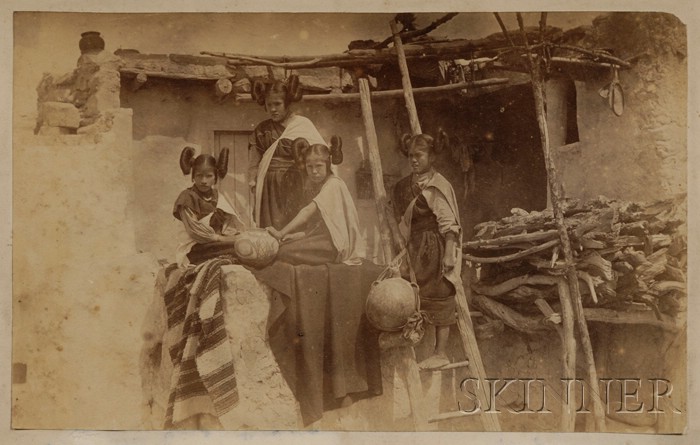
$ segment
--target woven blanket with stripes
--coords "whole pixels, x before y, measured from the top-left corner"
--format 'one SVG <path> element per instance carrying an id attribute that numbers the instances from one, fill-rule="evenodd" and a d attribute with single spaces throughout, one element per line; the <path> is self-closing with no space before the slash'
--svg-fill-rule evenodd
<path id="1" fill-rule="evenodd" d="M 234 264 L 230 257 L 218 257 L 186 270 L 177 281 L 167 288 L 164 297 L 167 314 L 168 337 L 180 340 L 170 343 L 169 354 L 174 367 L 171 382 L 171 389 L 166 413 L 165 428 L 172 428 L 179 422 L 197 414 L 208 414 L 218 417 L 231 410 L 238 401 L 238 394 L 232 352 L 229 344 L 225 325 L 222 296 L 220 290 L 222 273 L 220 266 Z"/>

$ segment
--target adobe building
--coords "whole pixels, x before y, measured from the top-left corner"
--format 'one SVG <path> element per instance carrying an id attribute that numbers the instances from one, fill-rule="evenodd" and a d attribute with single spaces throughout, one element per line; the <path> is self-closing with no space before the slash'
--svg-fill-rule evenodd
<path id="1" fill-rule="evenodd" d="M 15 199 L 13 334 L 13 427 L 157 429 L 159 410 L 143 393 L 163 384 L 156 374 L 144 377 L 142 323 L 147 313 L 159 267 L 173 261 L 179 223 L 171 215 L 172 202 L 191 181 L 178 170 L 177 158 L 186 144 L 213 155 L 226 146 L 231 150 L 229 173 L 219 187 L 251 223 L 251 197 L 248 182 L 248 136 L 267 114 L 249 95 L 254 79 L 283 79 L 290 73 L 298 73 L 305 96 L 293 108 L 314 123 L 324 138 L 341 135 L 345 157 L 337 172 L 347 184 L 359 212 L 369 260 L 385 265 L 373 191 L 369 187 L 368 149 L 356 77 L 367 74 L 372 88 L 372 109 L 387 188 L 410 171 L 399 147 L 402 135 L 410 131 L 395 53 L 388 49 L 367 49 L 367 42 L 352 42 L 351 49 L 324 66 L 282 68 L 305 58 L 275 58 L 263 62 L 254 56 L 226 55 L 141 54 L 137 49 L 107 53 L 98 33 L 84 33 L 76 71 L 63 76 L 46 75 L 37 89 L 39 117 L 34 135 L 14 140 L 15 190 L 23 190 L 23 200 Z M 651 13 L 610 13 L 599 16 L 590 26 L 569 30 L 546 28 L 547 39 L 560 47 L 549 63 L 545 84 L 549 138 L 565 197 L 585 201 L 602 196 L 614 200 L 644 202 L 675 198 L 686 193 L 686 139 L 687 43 L 684 24 L 671 15 Z M 475 41 L 418 39 L 405 45 L 418 114 L 424 133 L 434 134 L 441 128 L 450 136 L 450 150 L 441 154 L 436 168 L 452 183 L 458 196 L 466 242 L 476 234 L 475 225 L 511 215 L 511 210 L 544 211 L 551 202 L 529 73 L 523 64 L 502 52 L 509 42 L 500 34 Z M 606 364 L 600 375 L 618 376 L 644 368 L 644 379 L 666 374 L 683 395 L 686 366 L 666 366 L 685 361 L 684 314 L 679 314 L 672 330 L 644 324 L 589 323 L 597 360 Z M 479 343 L 487 374 L 495 377 L 556 376 L 559 371 L 559 346 L 545 335 L 525 334 L 509 327 Z M 672 416 L 643 417 L 612 415 L 608 420 L 608 431 L 678 432 L 683 422 Z M 408 402 L 393 394 L 393 420 L 342 424 L 347 412 L 319 428 L 410 429 Z M 558 412 L 551 417 L 533 414 L 503 415 L 501 425 L 505 431 L 559 430 Z M 241 428 L 296 428 L 293 411 L 260 413 L 237 426 Z M 92 399 L 91 388 L 109 386 L 129 412 L 118 418 L 110 415 L 113 401 Z M 481 430 L 478 419 L 442 421 L 435 427 L 447 430 Z M 604 93 L 617 81 L 624 91 L 624 109 L 612 109 Z M 283 388 L 268 395 L 267 404 L 293 408 L 293 400 Z M 247 306 L 251 319 L 263 324 L 265 307 Z M 238 346 L 255 357 L 267 357 L 258 344 Z M 591 430 L 589 417 L 579 416 L 578 430 Z M 445 381 L 437 394 L 458 392 Z M 507 402 L 517 405 L 523 398 L 515 393 Z M 565 49 L 569 46 L 587 48 L 590 54 Z M 532 42 L 537 41 L 538 29 L 527 30 Z M 685 398 L 673 399 L 684 412 Z"/>

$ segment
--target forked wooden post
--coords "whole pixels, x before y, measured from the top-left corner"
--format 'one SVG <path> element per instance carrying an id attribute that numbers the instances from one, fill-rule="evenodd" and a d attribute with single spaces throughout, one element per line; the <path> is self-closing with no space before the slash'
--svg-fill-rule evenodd
<path id="1" fill-rule="evenodd" d="M 397 29 L 397 25 L 395 21 L 391 21 L 390 25 L 394 40 L 394 47 L 398 56 L 398 61 L 401 73 L 405 102 L 406 107 L 408 111 L 410 124 L 413 135 L 421 134 L 422 132 L 413 95 L 406 57 L 400 35 Z"/>
<path id="2" fill-rule="evenodd" d="M 368 147 L 369 160 L 375 197 L 375 201 L 380 229 L 382 247 L 387 263 L 394 259 L 394 249 L 392 245 L 392 227 L 396 225 L 392 214 L 388 213 L 388 202 L 383 179 L 383 175 L 376 131 L 374 124 L 369 86 L 367 78 L 359 78 L 359 85 L 362 113 Z M 409 401 L 413 417 L 415 431 L 423 431 L 427 429 L 427 417 L 422 396 L 422 387 L 415 358 L 415 352 L 411 346 L 407 350 L 402 352 L 402 368 L 400 373 L 406 381 Z M 395 232 L 393 236 L 399 236 Z"/>
<path id="3" fill-rule="evenodd" d="M 583 309 L 571 244 L 564 220 L 564 214 L 561 204 L 562 198 L 562 189 L 557 177 L 557 173 L 550 145 L 546 117 L 544 82 L 539 62 L 531 52 L 524 26 L 522 15 L 518 12 L 516 15 L 528 58 L 535 105 L 535 112 L 538 123 L 547 174 L 548 183 L 551 199 L 554 218 L 559 235 L 566 265 L 566 276 L 576 322 L 580 338 L 583 355 L 588 372 L 587 377 L 588 390 L 592 392 L 593 413 L 597 432 L 605 432 L 605 410 L 598 389 L 598 380 L 589 333 Z M 543 16 L 540 25 L 541 29 L 545 26 L 546 16 Z"/>
<path id="4" fill-rule="evenodd" d="M 570 381 L 576 379 L 576 354 L 577 348 L 576 339 L 574 333 L 574 316 L 568 284 L 564 278 L 560 278 L 557 283 L 562 315 L 562 378 Z M 573 432 L 575 429 L 576 409 L 575 404 L 564 396 L 562 399 L 562 410 L 560 423 L 562 432 Z"/>
<path id="5" fill-rule="evenodd" d="M 467 300 L 464 292 L 457 292 L 456 298 L 457 314 L 457 324 L 464 352 L 468 360 L 470 369 L 474 371 L 479 380 L 477 393 L 481 406 L 479 412 L 485 431 L 501 431 L 497 412 L 485 412 L 490 400 L 486 383 L 486 375 L 476 339 Z M 413 135 L 421 134 L 422 132 L 413 95 L 407 63 L 400 36 L 395 22 L 391 20 L 390 25 L 394 40 L 394 45 L 397 53 L 399 66 L 401 70 L 405 101 Z M 464 416 L 466 413 L 458 412 L 452 414 L 448 414 L 449 418 Z"/>
<path id="6" fill-rule="evenodd" d="M 380 232 L 382 249 L 387 263 L 394 258 L 394 250 L 392 244 L 392 235 L 387 217 L 386 211 L 388 204 L 383 178 L 383 174 L 377 136 L 374 121 L 371 102 L 369 84 L 367 78 L 359 78 L 359 83 L 360 99 L 366 138 L 368 145 L 368 155 L 371 173 Z"/>

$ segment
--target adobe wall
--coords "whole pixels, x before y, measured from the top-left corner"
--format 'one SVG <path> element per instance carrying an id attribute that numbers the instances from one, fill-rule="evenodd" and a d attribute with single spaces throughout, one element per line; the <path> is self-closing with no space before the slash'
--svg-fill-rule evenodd
<path id="1" fill-rule="evenodd" d="M 616 55 L 624 59 L 639 56 L 628 70 L 621 70 L 619 74 L 624 93 L 625 104 L 622 116 L 616 116 L 607 106 L 607 101 L 598 95 L 598 90 L 610 82 L 612 76 L 607 74 L 586 83 L 576 82 L 578 118 L 580 142 L 557 149 L 557 163 L 567 196 L 586 199 L 602 195 L 612 198 L 643 201 L 666 198 L 686 191 L 687 139 L 687 45 L 685 27 L 677 18 L 668 14 L 612 13 L 601 16 L 595 20 L 591 31 L 586 34 L 582 44 L 612 49 Z"/>
<path id="2" fill-rule="evenodd" d="M 191 184 L 190 179 L 183 176 L 178 167 L 179 152 L 187 143 L 210 153 L 215 145 L 214 131 L 252 131 L 258 123 L 268 118 L 263 108 L 249 100 L 237 104 L 230 100 L 219 103 L 209 86 L 188 82 L 153 82 L 132 93 L 122 89 L 122 107 L 134 109 L 134 143 L 136 160 L 133 175 L 137 188 L 147 187 L 148 195 L 135 197 L 137 242 L 142 250 L 154 252 L 161 258 L 172 258 L 175 247 L 172 241 L 179 231 L 179 225 L 173 223 L 172 204 L 180 191 Z M 356 172 L 363 157 L 367 155 L 359 101 L 334 105 L 303 102 L 292 105 L 298 113 L 312 120 L 323 137 L 328 139 L 335 133 L 343 138 L 344 162 L 337 167 L 338 174 L 346 183 L 352 195 L 356 197 Z M 395 104 L 392 100 L 374 103 L 374 115 L 385 174 L 400 176 L 406 167 L 406 160 L 396 149 Z M 355 199 L 364 235 L 369 247 L 368 251 L 371 259 L 381 262 L 383 258 L 379 247 L 375 205 L 371 199 Z"/>
<path id="3" fill-rule="evenodd" d="M 115 104 L 114 94 L 90 99 L 98 80 L 46 101 L 73 104 L 74 108 L 54 104 L 37 129 L 39 135 L 16 136 L 14 149 L 15 195 L 15 220 L 24 224 L 14 232 L 13 363 L 27 365 L 13 386 L 13 426 L 36 428 L 141 428 L 139 410 L 113 412 L 115 396 L 121 406 L 141 406 L 137 345 L 142 343 L 139 327 L 152 293 L 158 257 L 172 260 L 179 226 L 170 213 L 173 200 L 190 181 L 179 172 L 177 160 L 185 143 L 212 150 L 215 130 L 248 131 L 266 117 L 263 109 L 254 103 L 217 102 L 210 86 L 197 83 L 151 80 L 135 93 L 122 86 L 118 102 L 122 110 L 102 112 Z M 624 115 L 615 117 L 596 91 L 610 80 L 605 77 L 586 84 L 576 83 L 580 142 L 556 149 L 558 168 L 567 196 L 585 199 L 602 194 L 612 198 L 640 200 L 665 197 L 685 190 L 686 136 L 685 93 L 687 84 L 684 34 L 680 35 L 673 16 L 608 16 L 595 22 L 593 37 L 596 46 L 612 47 L 623 58 L 647 51 L 631 70 L 620 73 L 626 99 Z M 474 223 L 507 215 L 514 206 L 537 211 L 546 205 L 546 193 L 527 91 L 518 86 L 511 97 L 495 96 L 463 102 L 417 100 L 424 131 L 431 132 L 441 126 L 466 144 L 472 143 L 473 179 L 462 213 L 467 238 Z M 664 369 L 663 358 L 652 353 L 670 346 L 657 330 L 623 327 L 600 330 L 597 325 L 591 330 L 596 349 L 638 351 L 642 353 L 598 356 L 601 376 L 622 376 L 647 368 L 646 377 L 666 377 L 684 386 L 684 372 Z M 535 377 L 559 379 L 558 342 L 509 332 L 480 343 L 487 373 L 495 377 Z M 343 136 L 345 159 L 338 172 L 355 196 L 355 172 L 366 149 L 359 102 L 330 105 L 302 101 L 296 109 L 312 120 L 325 138 L 335 133 Z M 375 101 L 373 107 L 385 174 L 406 174 L 406 160 L 396 149 L 401 134 L 409 129 L 402 99 Z M 355 199 L 373 259 L 379 262 L 374 201 Z M 463 196 L 465 180 L 460 166 L 449 153 L 441 154 L 437 167 L 454 185 L 458 196 Z M 516 416 L 503 419 L 506 429 L 549 428 L 557 424 L 539 415 L 525 421 Z M 550 117 L 555 116 L 557 83 L 548 84 Z M 671 345 L 670 362 L 685 359 L 683 342 Z M 499 137 L 495 144 L 483 144 L 488 131 Z M 614 31 L 619 25 L 634 31 L 624 34 Z M 114 80 L 108 71 L 102 79 L 108 86 Z M 521 403 L 517 394 L 509 395 L 514 407 Z M 478 429 L 474 419 L 463 427 Z"/>
<path id="4" fill-rule="evenodd" d="M 417 105 L 424 132 L 435 134 L 438 128 L 443 128 L 450 134 L 457 151 L 466 143 L 472 164 L 470 175 L 463 174 L 463 169 L 450 151 L 439 154 L 436 167 L 454 186 L 459 200 L 466 239 L 471 235 L 471 229 L 476 223 L 505 216 L 515 207 L 541 211 L 546 205 L 546 191 L 541 151 L 536 143 L 536 125 L 531 110 L 532 96 L 527 86 L 511 87 L 506 92 L 469 99 L 442 97 L 438 100 L 418 96 Z M 231 98 L 219 103 L 209 84 L 153 79 L 134 92 L 122 87 L 121 105 L 134 111 L 134 164 L 133 179 L 137 189 L 148 193 L 137 193 L 134 201 L 137 238 L 140 250 L 154 252 L 158 257 L 171 259 L 180 227 L 171 215 L 172 205 L 179 192 L 191 183 L 179 170 L 178 160 L 181 149 L 188 144 L 208 152 L 213 151 L 216 131 L 252 131 L 256 125 L 267 117 L 263 108 L 247 100 L 237 104 Z M 371 260 L 383 262 L 378 236 L 375 205 L 373 199 L 360 199 L 357 193 L 356 174 L 362 159 L 368 156 L 359 101 L 336 103 L 303 101 L 292 106 L 298 113 L 311 119 L 325 139 L 336 133 L 343 138 L 344 162 L 338 166 L 338 173 L 348 186 L 357 207 Z M 398 179 L 409 173 L 406 158 L 397 150 L 401 136 L 410 131 L 403 98 L 375 99 L 372 105 L 384 173 Z M 488 133 L 496 140 L 486 148 L 480 145 Z"/>
<path id="5" fill-rule="evenodd" d="M 586 82 L 575 81 L 579 142 L 564 146 L 565 130 L 552 120 L 554 115 L 566 115 L 562 99 L 563 80 L 550 82 L 547 88 L 550 138 L 560 179 L 567 197 L 585 200 L 602 195 L 614 199 L 648 202 L 687 193 L 687 44 L 685 27 L 675 16 L 658 13 L 610 13 L 598 17 L 579 43 L 586 46 L 610 48 L 616 56 L 626 59 L 637 56 L 630 69 L 620 71 L 619 76 L 624 92 L 624 113 L 617 117 L 597 91 L 611 82 L 612 74 L 605 73 Z M 658 329 L 640 326 L 589 324 L 599 378 L 627 376 L 643 381 L 639 399 L 648 411 L 653 402 L 649 389 L 649 379 L 667 378 L 676 390 L 672 398 L 674 406 L 685 413 L 687 378 L 685 366 L 687 357 L 685 333 L 671 334 Z M 664 404 L 664 414 L 644 416 L 614 412 L 621 408 L 619 404 L 613 404 L 607 427 L 614 432 L 636 427 L 640 431 L 678 432 L 683 430 L 686 416 L 672 413 L 670 405 Z"/>
<path id="6" fill-rule="evenodd" d="M 111 123 L 110 131 L 89 135 L 33 135 L 30 128 L 15 127 L 13 158 L 14 163 L 13 298 L 13 344 L 12 427 L 17 428 L 37 428 L 140 429 L 141 421 L 139 410 L 121 409 L 117 415 L 114 407 L 140 406 L 141 398 L 137 345 L 141 345 L 140 327 L 153 286 L 158 264 L 151 254 L 137 254 L 133 220 L 129 212 L 129 188 L 123 181 L 131 169 L 131 110 L 117 109 L 103 112 Z"/>

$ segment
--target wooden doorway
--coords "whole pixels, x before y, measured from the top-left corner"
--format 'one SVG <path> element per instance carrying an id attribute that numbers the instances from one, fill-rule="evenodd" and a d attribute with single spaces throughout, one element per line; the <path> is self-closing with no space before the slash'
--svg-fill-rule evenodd
<path id="1" fill-rule="evenodd" d="M 234 207 L 245 224 L 249 227 L 253 227 L 253 204 L 254 200 L 249 185 L 248 171 L 249 165 L 248 141 L 251 131 L 214 131 L 214 155 L 217 156 L 222 148 L 229 148 L 229 156 L 228 173 L 219 184 L 219 191 Z"/>

